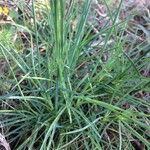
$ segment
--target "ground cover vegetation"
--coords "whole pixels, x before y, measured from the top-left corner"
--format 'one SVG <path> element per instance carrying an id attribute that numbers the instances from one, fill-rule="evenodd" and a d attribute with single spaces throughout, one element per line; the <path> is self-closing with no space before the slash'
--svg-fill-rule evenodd
<path id="1" fill-rule="evenodd" d="M 150 150 L 150 144 L 150 65 L 150 6 L 148 2 L 143 0 L 134 2 L 125 0 L 120 1 L 102 0 L 104 1 L 90 0 L 83 1 L 79 0 L 43 0 L 21 1 L 1 1 L 0 6 L 0 108 L 0 149 L 13 150 L 77 150 Z"/>

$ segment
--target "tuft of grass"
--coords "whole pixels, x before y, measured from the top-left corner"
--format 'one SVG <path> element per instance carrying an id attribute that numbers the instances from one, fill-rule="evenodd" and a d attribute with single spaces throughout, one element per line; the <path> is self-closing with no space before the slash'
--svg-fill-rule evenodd
<path id="1" fill-rule="evenodd" d="M 0 97 L 1 110 L 0 111 L 0 122 L 5 131 L 5 138 L 9 141 L 11 148 L 16 150 L 31 149 L 47 150 L 54 149 L 58 150 L 67 149 L 88 149 L 86 150 L 95 149 L 101 150 L 106 149 L 133 149 L 133 145 L 131 141 L 136 140 L 140 141 L 145 147 L 150 148 L 150 143 L 148 142 L 150 129 L 149 124 L 150 119 L 149 110 L 150 105 L 146 99 L 134 96 L 138 92 L 149 88 L 150 79 L 145 77 L 140 73 L 148 64 L 147 54 L 149 49 L 149 43 L 136 44 L 130 43 L 124 34 L 127 28 L 128 20 L 123 22 L 118 22 L 119 14 L 122 6 L 122 2 L 114 12 L 110 11 L 106 1 L 104 2 L 108 10 L 108 16 L 112 23 L 103 27 L 97 33 L 93 32 L 93 28 L 87 23 L 91 12 L 91 0 L 83 1 L 82 5 L 73 1 L 66 2 L 63 0 L 51 0 L 46 13 L 44 9 L 40 18 L 37 14 L 36 4 L 32 0 L 32 26 L 22 26 L 16 23 L 15 26 L 20 28 L 28 33 L 30 37 L 28 40 L 30 46 L 25 49 L 23 53 L 18 53 L 16 49 L 10 45 L 7 46 L 0 42 L 0 52 L 3 56 L 8 64 L 9 70 L 5 73 L 8 81 L 11 81 L 11 86 L 8 91 L 3 91 Z M 95 47 L 91 44 L 98 39 L 98 43 Z M 74 22 L 77 17 L 77 22 L 74 26 Z M 98 38 L 101 37 L 102 41 Z"/>

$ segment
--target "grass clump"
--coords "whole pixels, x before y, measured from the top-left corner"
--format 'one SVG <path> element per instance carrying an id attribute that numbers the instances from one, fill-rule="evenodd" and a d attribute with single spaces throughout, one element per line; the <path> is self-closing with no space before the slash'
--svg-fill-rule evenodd
<path id="1" fill-rule="evenodd" d="M 149 136 L 150 129 L 149 124 L 150 119 L 149 110 L 149 102 L 142 97 L 137 97 L 136 93 L 149 89 L 149 79 L 143 76 L 141 72 L 148 66 L 148 60 L 147 56 L 149 44 L 145 43 L 132 45 L 124 34 L 127 28 L 127 21 L 122 22 L 118 22 L 118 18 L 121 8 L 121 3 L 112 14 L 108 7 L 111 24 L 103 27 L 95 33 L 92 26 L 87 23 L 92 10 L 91 7 L 91 0 L 87 0 L 78 8 L 79 4 L 72 1 L 68 3 L 62 0 L 51 0 L 47 12 L 43 11 L 40 21 L 36 12 L 34 0 L 31 4 L 33 24 L 27 31 L 30 38 L 28 40 L 28 47 L 21 53 L 17 53 L 15 48 L 10 46 L 8 47 L 0 42 L 0 51 L 6 61 L 9 68 L 5 73 L 8 80 L 11 80 L 11 87 L 7 92 L 3 91 L 0 97 L 1 105 L 0 116 L 2 127 L 5 131 L 5 136 L 13 149 L 23 150 L 24 149 L 37 149 L 41 150 L 60 149 L 96 149 L 100 150 L 107 149 L 134 149 L 134 143 L 138 142 L 146 148 L 150 149 Z M 75 17 L 78 23 L 73 27 Z"/>

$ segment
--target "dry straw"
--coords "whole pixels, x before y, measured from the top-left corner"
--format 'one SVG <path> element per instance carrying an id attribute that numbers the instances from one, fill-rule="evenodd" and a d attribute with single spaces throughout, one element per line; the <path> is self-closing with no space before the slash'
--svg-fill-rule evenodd
<path id="1" fill-rule="evenodd" d="M 4 136 L 4 134 L 3 136 L 0 132 L 0 147 L 6 148 L 4 149 L 7 150 L 11 150 L 9 144 L 6 140 Z"/>

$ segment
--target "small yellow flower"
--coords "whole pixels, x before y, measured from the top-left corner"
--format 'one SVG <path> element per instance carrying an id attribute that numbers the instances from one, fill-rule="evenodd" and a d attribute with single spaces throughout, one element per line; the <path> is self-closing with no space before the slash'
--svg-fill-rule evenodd
<path id="1" fill-rule="evenodd" d="M 6 17 L 9 13 L 9 11 L 8 7 L 4 6 L 3 9 L 3 13 Z"/>
<path id="2" fill-rule="evenodd" d="M 3 13 L 3 9 L 4 8 L 0 7 L 0 15 Z"/>

